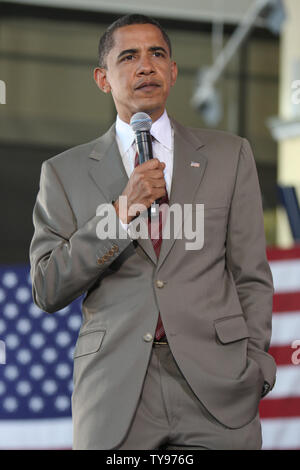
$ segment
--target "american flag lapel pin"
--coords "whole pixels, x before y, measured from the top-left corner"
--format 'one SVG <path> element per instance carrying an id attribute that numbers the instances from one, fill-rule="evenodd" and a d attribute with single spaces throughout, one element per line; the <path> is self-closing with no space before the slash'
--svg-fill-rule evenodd
<path id="1" fill-rule="evenodd" d="M 200 163 L 198 162 L 191 161 L 191 167 L 198 168 L 200 167 Z"/>

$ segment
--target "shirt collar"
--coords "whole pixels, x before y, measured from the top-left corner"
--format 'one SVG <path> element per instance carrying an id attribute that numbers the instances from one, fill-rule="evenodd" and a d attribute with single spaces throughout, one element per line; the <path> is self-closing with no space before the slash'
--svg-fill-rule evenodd
<path id="1" fill-rule="evenodd" d="M 171 124 L 168 116 L 166 110 L 164 110 L 164 112 L 160 118 L 152 124 L 151 130 L 151 134 L 154 136 L 157 141 L 170 150 L 172 149 L 172 137 Z"/>
<path id="2" fill-rule="evenodd" d="M 164 112 L 160 118 L 153 123 L 150 131 L 152 136 L 159 142 L 168 149 L 172 150 L 172 137 L 171 126 L 169 118 L 165 109 Z M 116 135 L 119 142 L 124 153 L 129 149 L 134 141 L 135 137 L 134 133 L 130 125 L 120 119 L 119 115 L 117 115 L 116 122 Z"/>

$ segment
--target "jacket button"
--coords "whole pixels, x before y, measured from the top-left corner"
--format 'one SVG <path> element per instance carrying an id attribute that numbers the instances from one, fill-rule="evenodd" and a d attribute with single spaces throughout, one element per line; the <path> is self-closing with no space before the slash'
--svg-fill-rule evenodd
<path id="1" fill-rule="evenodd" d="M 97 264 L 101 265 L 102 263 L 103 265 L 104 260 L 103 262 L 102 258 L 97 258 Z"/>
<path id="2" fill-rule="evenodd" d="M 156 286 L 159 288 L 163 288 L 164 286 L 164 281 L 158 280 L 156 282 Z"/>
<path id="3" fill-rule="evenodd" d="M 153 335 L 152 337 L 151 333 L 146 333 L 143 337 L 144 341 L 149 342 L 153 340 Z"/>

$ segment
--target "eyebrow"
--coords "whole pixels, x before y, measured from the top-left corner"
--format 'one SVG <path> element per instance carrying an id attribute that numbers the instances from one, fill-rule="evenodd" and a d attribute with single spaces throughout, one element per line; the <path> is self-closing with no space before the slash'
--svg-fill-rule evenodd
<path id="1" fill-rule="evenodd" d="M 166 55 L 167 53 L 166 49 L 160 46 L 154 46 L 156 47 L 152 47 L 151 46 L 150 51 L 154 52 L 157 51 L 161 51 L 165 53 Z"/>
<path id="2" fill-rule="evenodd" d="M 137 49 L 127 49 L 122 51 L 121 51 L 119 55 L 118 54 L 117 59 L 119 59 L 125 55 L 129 54 L 133 54 L 137 52 Z"/>
<path id="3" fill-rule="evenodd" d="M 128 49 L 121 51 L 117 58 L 118 59 L 122 58 L 124 55 L 137 53 L 138 51 L 138 49 L 131 48 L 133 49 Z M 149 51 L 153 52 L 160 51 L 164 52 L 166 55 L 167 53 L 166 49 L 160 46 L 154 46 L 149 48 Z"/>

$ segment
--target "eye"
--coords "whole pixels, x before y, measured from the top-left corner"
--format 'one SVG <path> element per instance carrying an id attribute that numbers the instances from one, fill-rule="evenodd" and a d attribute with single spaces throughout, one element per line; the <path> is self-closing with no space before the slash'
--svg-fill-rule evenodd
<path id="1" fill-rule="evenodd" d="M 127 56 L 123 57 L 122 61 L 129 61 L 133 60 L 134 56 L 132 54 L 128 54 L 130 55 L 125 55 Z"/>
<path id="2" fill-rule="evenodd" d="M 154 51 L 153 54 L 155 57 L 165 57 L 165 54 L 161 51 Z"/>

